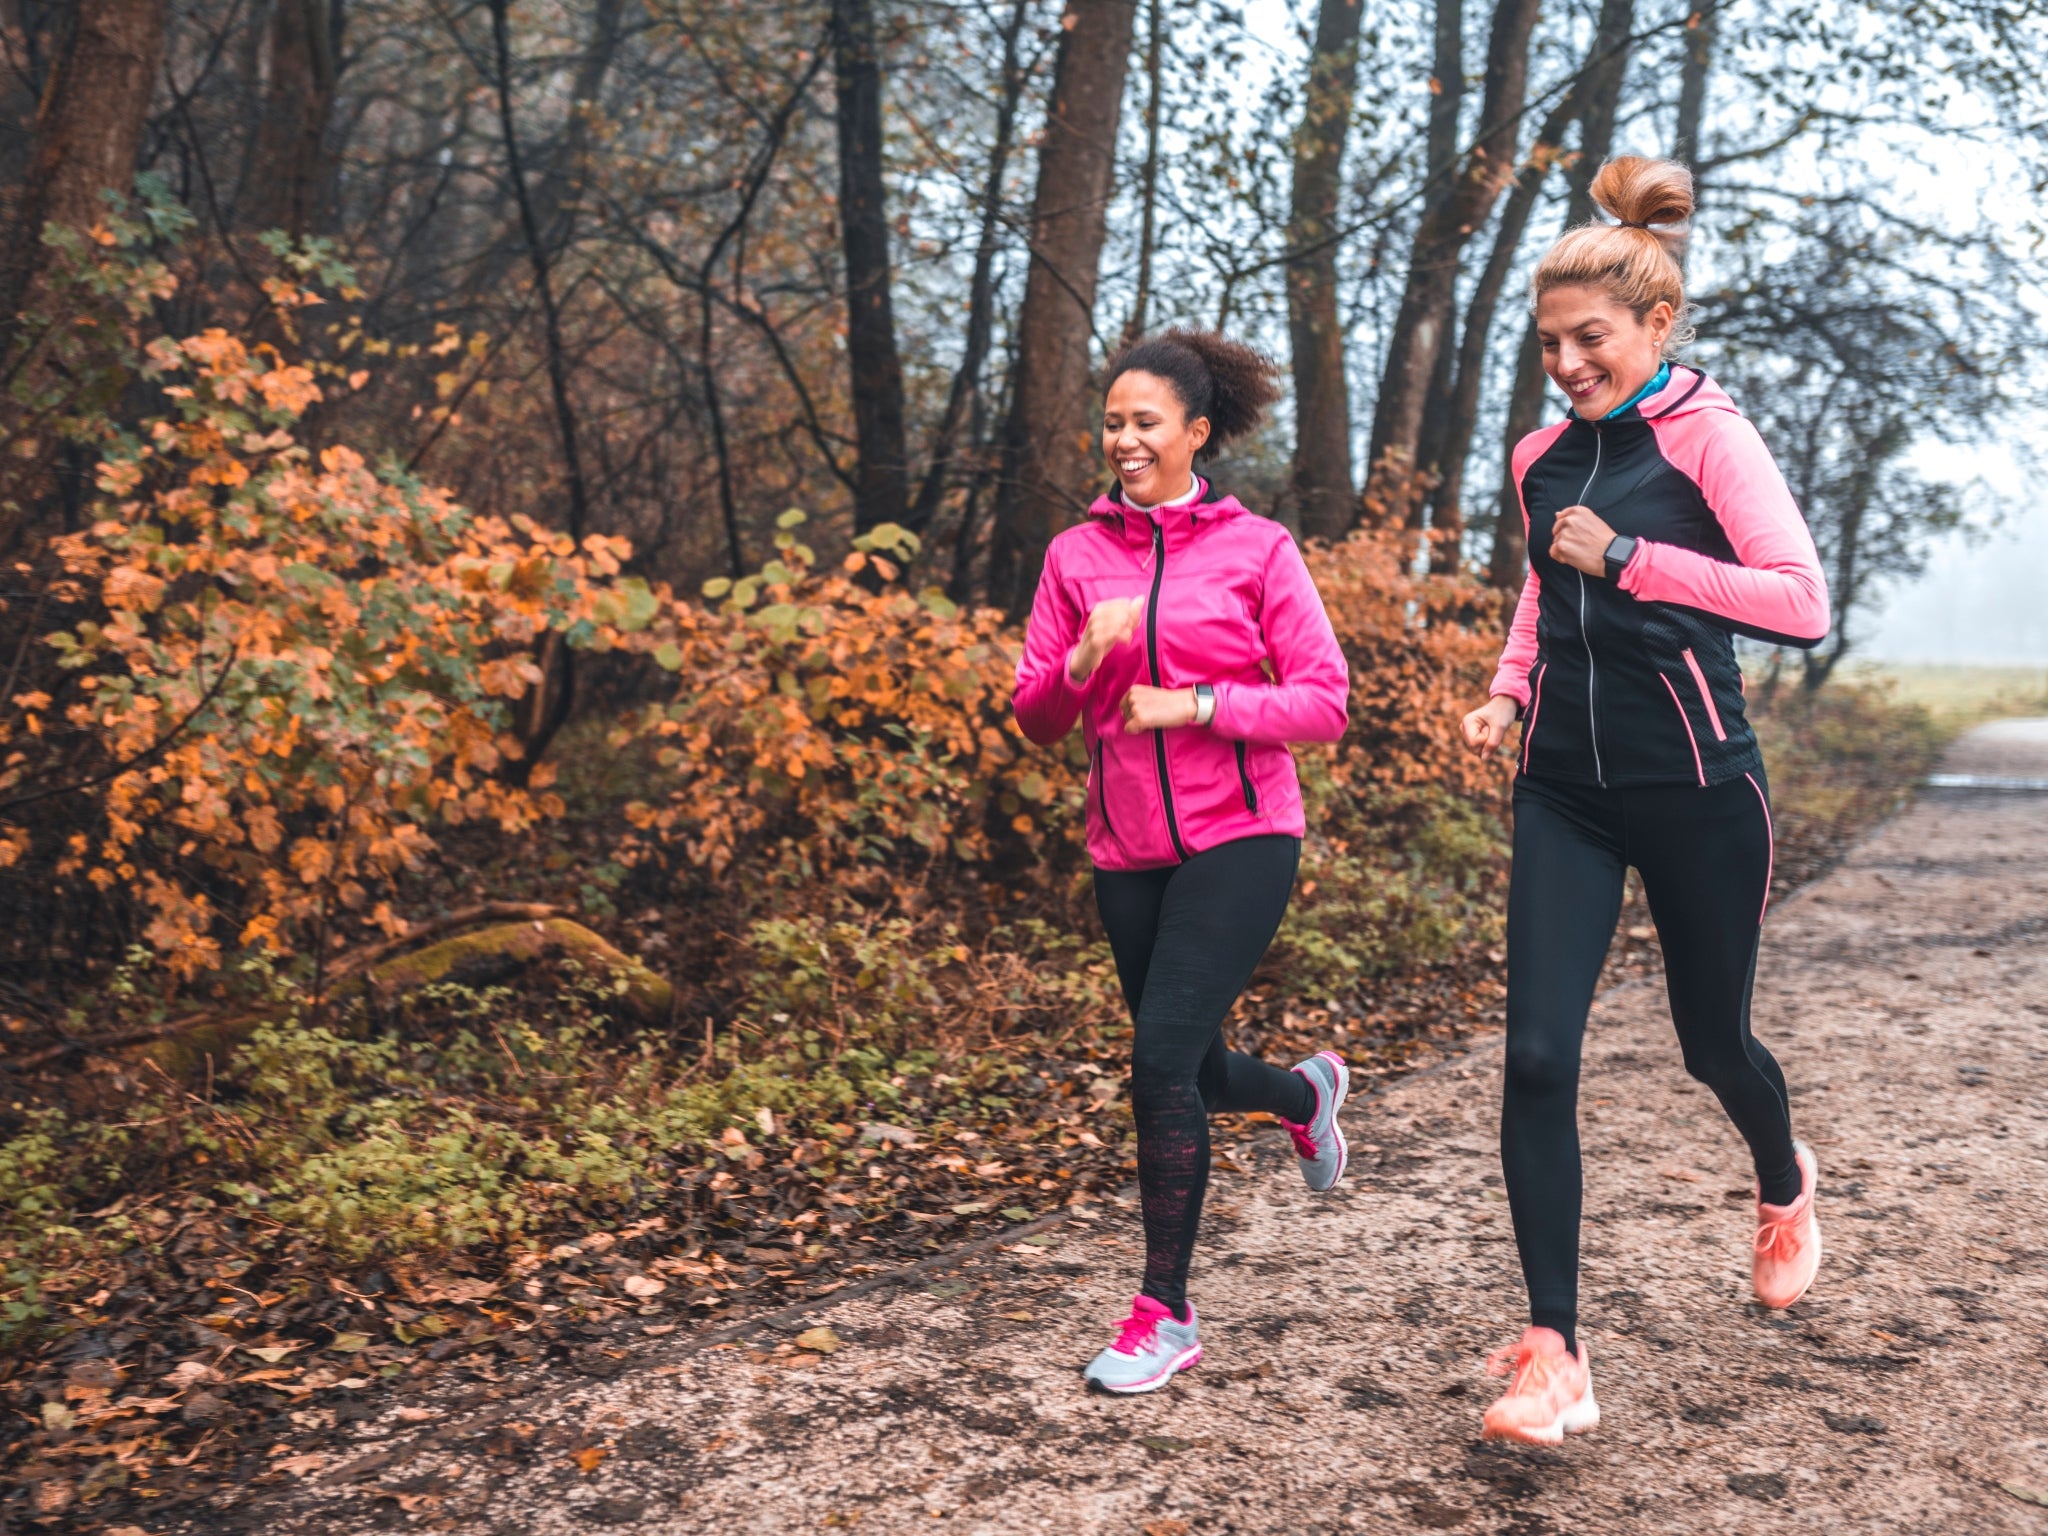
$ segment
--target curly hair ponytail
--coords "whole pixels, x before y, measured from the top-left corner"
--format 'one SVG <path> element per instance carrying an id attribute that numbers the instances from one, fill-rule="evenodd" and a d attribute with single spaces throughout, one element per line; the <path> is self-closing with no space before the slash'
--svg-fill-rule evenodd
<path id="1" fill-rule="evenodd" d="M 1167 381 L 1190 421 L 1204 416 L 1210 421 L 1210 436 L 1196 458 L 1209 459 L 1222 447 L 1253 432 L 1281 395 L 1278 364 L 1257 350 L 1212 332 L 1173 328 L 1125 346 L 1111 357 L 1104 373 L 1105 391 L 1125 372 L 1143 372 Z"/>

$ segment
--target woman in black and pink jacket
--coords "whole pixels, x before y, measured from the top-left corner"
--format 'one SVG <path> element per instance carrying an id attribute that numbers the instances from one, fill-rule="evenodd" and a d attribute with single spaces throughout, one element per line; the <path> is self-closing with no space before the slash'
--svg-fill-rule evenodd
<path id="1" fill-rule="evenodd" d="M 1530 1305 L 1530 1328 L 1490 1363 L 1515 1379 L 1485 1416 L 1486 1435 L 1548 1444 L 1598 1421 L 1587 1353 L 1575 1334 L 1581 1177 L 1576 1119 L 1578 1062 L 1587 1013 L 1619 913 L 1627 867 L 1639 870 L 1662 944 L 1670 1005 L 1687 1069 L 1712 1089 L 1751 1150 L 1759 1187 L 1752 1284 L 1766 1306 L 1789 1307 L 1811 1284 L 1820 1256 L 1811 1150 L 1793 1139 L 1783 1073 L 1749 1028 L 1750 993 L 1773 858 L 1764 764 L 1746 714 L 1733 634 L 1810 647 L 1829 629 L 1827 592 L 1809 531 L 1758 432 L 1704 373 L 1665 360 L 1686 312 L 1681 272 L 1662 226 L 1681 225 L 1693 211 L 1690 174 L 1669 163 L 1623 158 L 1603 166 L 1591 191 L 1617 222 L 1568 231 L 1535 272 L 1536 319 L 1547 373 L 1573 403 L 1567 419 L 1525 437 L 1512 455 L 1531 564 L 1487 703 L 1464 717 L 1463 734 L 1475 751 L 1494 752 L 1522 720 L 1508 917 L 1508 1015 L 1501 1151 Z"/>

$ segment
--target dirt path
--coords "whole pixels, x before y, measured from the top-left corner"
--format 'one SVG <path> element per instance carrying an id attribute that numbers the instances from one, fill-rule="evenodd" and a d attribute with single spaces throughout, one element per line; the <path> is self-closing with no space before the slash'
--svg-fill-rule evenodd
<path id="1" fill-rule="evenodd" d="M 1493 1147 L 1498 1098 L 1498 1045 L 1394 1089 L 1350 1118 L 1355 1173 L 1333 1197 L 1308 1197 L 1277 1137 L 1217 1181 L 1193 1287 L 1205 1319 L 1206 1361 L 1162 1394 L 1127 1401 L 1085 1395 L 1075 1372 L 1122 1313 L 1137 1265 L 1135 1212 L 1113 1208 L 900 1289 L 816 1310 L 844 1343 L 826 1358 L 772 1338 L 692 1354 L 459 1423 L 362 1425 L 368 1461 L 311 1473 L 271 1528 L 344 1532 L 396 1524 L 506 1536 L 624 1527 L 662 1536 L 717 1532 L 1313 1533 L 1434 1529 L 1513 1533 L 2048 1532 L 2048 794 L 1934 789 L 1833 873 L 1771 916 L 1755 1013 L 1792 1079 L 1798 1129 L 1819 1151 L 1828 1258 L 1812 1296 L 1788 1315 L 1762 1313 L 1747 1296 L 1750 1195 L 1741 1148 L 1707 1093 L 1682 1075 L 1657 982 L 1617 988 L 1595 1009 L 1582 1106 L 1589 1172 L 1584 1308 L 1606 1422 L 1554 1453 L 1480 1444 L 1484 1352 L 1516 1334 L 1521 1296 Z M 2048 720 L 1985 728 L 1957 747 L 1945 771 L 1981 777 L 2048 778 Z"/>

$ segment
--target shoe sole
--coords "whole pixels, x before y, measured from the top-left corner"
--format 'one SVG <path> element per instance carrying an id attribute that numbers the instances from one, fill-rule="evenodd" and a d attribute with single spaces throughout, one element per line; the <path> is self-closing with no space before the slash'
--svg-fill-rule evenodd
<path id="1" fill-rule="evenodd" d="M 1336 1075 L 1335 1103 L 1331 1113 L 1331 1131 L 1336 1141 L 1339 1155 L 1337 1169 L 1329 1185 L 1320 1190 L 1310 1187 L 1313 1192 L 1326 1193 L 1340 1183 L 1348 1167 L 1348 1145 L 1337 1121 L 1349 1092 L 1349 1066 L 1334 1052 L 1317 1052 L 1318 1057 L 1327 1061 L 1334 1068 Z"/>
<path id="2" fill-rule="evenodd" d="M 1136 1383 L 1112 1384 L 1093 1377 L 1086 1378 L 1090 1385 L 1117 1395 L 1133 1395 L 1159 1390 L 1170 1382 L 1176 1374 L 1193 1366 L 1202 1359 L 1202 1347 L 1197 1344 L 1179 1354 L 1159 1373 Z"/>
<path id="3" fill-rule="evenodd" d="M 1506 1440 L 1529 1444 L 1553 1446 L 1562 1442 L 1566 1435 L 1587 1432 L 1600 1422 L 1600 1409 L 1590 1390 L 1586 1396 L 1569 1406 L 1549 1425 L 1524 1428 L 1486 1428 L 1481 1438 L 1489 1440 Z"/>

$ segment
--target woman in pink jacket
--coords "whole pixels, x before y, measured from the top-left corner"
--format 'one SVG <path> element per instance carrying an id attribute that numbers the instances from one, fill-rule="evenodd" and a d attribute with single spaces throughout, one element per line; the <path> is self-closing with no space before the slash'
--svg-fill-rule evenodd
<path id="1" fill-rule="evenodd" d="M 1220 1027 L 1282 921 L 1297 869 L 1305 817 L 1289 741 L 1335 741 L 1347 725 L 1348 668 L 1303 560 L 1283 527 L 1216 493 L 1193 466 L 1254 428 L 1278 394 L 1270 361 L 1214 334 L 1172 331 L 1128 347 L 1110 361 L 1101 442 L 1118 483 L 1049 547 L 1018 671 L 1014 708 L 1027 737 L 1050 746 L 1080 722 L 1088 752 L 1087 835 L 1098 903 L 1135 1025 L 1131 1085 L 1147 1256 L 1141 1288 L 1116 1340 L 1087 1367 L 1088 1380 L 1112 1392 L 1154 1391 L 1201 1357 L 1198 1323 L 1185 1288 L 1209 1168 L 1208 1113 L 1266 1111 L 1288 1123 L 1309 1187 L 1327 1191 L 1343 1175 L 1346 1152 L 1336 1119 L 1348 1089 L 1348 1070 L 1336 1052 L 1321 1052 L 1289 1071 L 1223 1047 Z"/>

